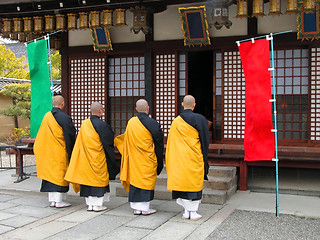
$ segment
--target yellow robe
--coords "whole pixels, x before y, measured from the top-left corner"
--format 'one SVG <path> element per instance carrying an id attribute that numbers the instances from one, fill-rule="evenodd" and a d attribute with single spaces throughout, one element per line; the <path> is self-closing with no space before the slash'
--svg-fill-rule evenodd
<path id="1" fill-rule="evenodd" d="M 168 178 L 167 179 L 167 189 L 171 191 L 196 192 L 201 191 L 203 187 L 204 175 L 204 164 L 199 135 L 198 131 L 187 123 L 179 116 L 173 120 L 168 136 L 166 150 L 166 169 Z"/>
<path id="2" fill-rule="evenodd" d="M 98 187 L 106 187 L 109 183 L 109 175 L 107 166 L 106 157 L 102 143 L 98 134 L 95 130 L 90 119 L 87 119 L 82 122 L 80 130 L 75 143 L 70 162 L 70 164 L 65 177 L 66 180 L 73 183 L 75 192 L 78 192 L 80 189 L 80 184 L 89 186 Z"/>
<path id="3" fill-rule="evenodd" d="M 37 134 L 33 149 L 36 159 L 37 173 L 37 177 L 39 178 L 60 186 L 67 186 L 70 184 L 64 180 L 65 174 L 67 170 L 69 161 L 62 127 L 58 124 L 53 115 L 50 110 L 50 112 L 46 113 L 43 119 L 40 127 Z"/>
<path id="4" fill-rule="evenodd" d="M 122 155 L 121 160 L 120 179 L 123 186 L 128 192 L 130 184 L 138 188 L 146 190 L 154 190 L 156 182 L 157 174 L 157 158 L 155 153 L 155 149 L 153 140 L 152 135 L 139 120 L 138 117 L 132 117 L 128 122 L 126 130 L 124 134 L 120 135 L 115 138 L 114 142 L 120 153 Z"/>

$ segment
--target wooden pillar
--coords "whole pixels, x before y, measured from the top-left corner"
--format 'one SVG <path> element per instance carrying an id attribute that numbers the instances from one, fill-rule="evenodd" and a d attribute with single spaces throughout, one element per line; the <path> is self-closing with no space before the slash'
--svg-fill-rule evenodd
<path id="1" fill-rule="evenodd" d="M 257 18 L 255 17 L 248 17 L 247 20 L 247 32 L 248 36 L 256 36 L 258 32 L 257 27 Z M 252 14 L 253 0 L 248 0 L 247 2 L 248 16 L 251 16 Z"/>
<path id="2" fill-rule="evenodd" d="M 151 52 L 145 52 L 144 56 L 145 60 L 145 99 L 148 101 L 150 110 L 149 113 L 154 117 L 154 106 L 153 104 L 154 100 L 153 96 L 154 94 L 154 90 L 153 71 L 153 53 Z"/>
<path id="3" fill-rule="evenodd" d="M 149 33 L 145 35 L 145 41 L 147 42 L 154 41 L 154 14 L 152 13 L 150 13 L 149 19 L 149 23 L 148 23 L 149 25 L 152 29 Z"/>
<path id="4" fill-rule="evenodd" d="M 68 33 L 67 31 L 61 33 L 61 48 L 60 52 L 61 56 L 61 95 L 64 97 L 65 101 L 65 106 L 63 110 L 66 113 L 70 115 L 71 108 L 70 104 L 70 99 L 69 78 L 69 73 L 68 68 L 69 70 L 69 64 L 67 52 L 68 44 Z"/>
<path id="5" fill-rule="evenodd" d="M 241 160 L 240 161 L 240 168 L 239 175 L 240 173 L 239 180 L 239 190 L 246 191 L 248 189 L 247 182 L 247 176 L 248 172 L 247 167 L 247 163 L 245 161 Z"/>

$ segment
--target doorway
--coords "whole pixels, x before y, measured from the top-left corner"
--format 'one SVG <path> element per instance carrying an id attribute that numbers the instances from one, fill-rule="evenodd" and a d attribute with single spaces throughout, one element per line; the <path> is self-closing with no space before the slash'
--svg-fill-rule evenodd
<path id="1" fill-rule="evenodd" d="M 212 121 L 213 117 L 213 51 L 202 51 L 198 52 L 188 52 L 188 94 L 193 95 L 196 100 L 196 106 L 194 112 L 201 114 L 209 120 Z"/>

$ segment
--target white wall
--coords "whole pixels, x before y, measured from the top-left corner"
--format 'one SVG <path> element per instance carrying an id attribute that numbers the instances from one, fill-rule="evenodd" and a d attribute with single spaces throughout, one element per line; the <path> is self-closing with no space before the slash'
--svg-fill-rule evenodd
<path id="1" fill-rule="evenodd" d="M 181 26 L 181 22 L 179 13 L 177 5 L 170 5 L 172 6 L 168 6 L 167 10 L 163 12 L 154 14 L 154 39 L 155 41 L 168 40 L 183 39 L 183 32 Z"/>
<path id="2" fill-rule="evenodd" d="M 268 15 L 269 13 L 269 3 L 264 4 L 264 10 L 265 16 L 263 17 L 259 17 L 258 20 L 258 34 L 264 34 L 280 32 L 284 31 L 291 30 L 294 32 L 298 31 L 297 30 L 297 14 L 285 14 L 286 8 L 286 1 L 282 0 L 281 5 L 281 11 L 283 13 L 279 16 L 272 16 Z"/>
<path id="3" fill-rule="evenodd" d="M 232 23 L 232 24 L 229 30 L 224 26 L 219 30 L 218 30 L 213 26 L 209 29 L 210 37 L 223 37 L 230 36 L 247 35 L 247 18 L 238 18 L 236 17 L 237 13 L 237 8 L 236 4 L 234 4 L 229 7 L 229 19 Z M 211 17 L 207 12 L 207 18 L 210 23 L 212 22 Z"/>
<path id="4" fill-rule="evenodd" d="M 70 47 L 78 46 L 93 45 L 91 34 L 89 29 L 84 29 L 86 30 L 70 30 L 68 31 L 68 35 L 69 43 L 68 43 Z"/>
<path id="5" fill-rule="evenodd" d="M 178 8 L 181 7 L 199 6 L 203 6 L 204 3 L 200 4 L 196 4 L 172 5 L 167 7 L 169 8 L 165 11 L 154 15 L 154 24 L 155 28 L 154 35 L 154 41 L 168 40 L 183 39 L 183 32 L 181 27 L 181 23 L 180 16 Z M 247 19 L 245 18 L 240 19 L 236 18 L 237 12 L 237 7 L 234 3 L 229 9 L 229 19 L 233 22 L 232 26 L 228 29 L 224 27 L 218 31 L 214 26 L 210 27 L 209 24 L 212 23 L 211 16 L 211 12 L 208 8 L 206 12 L 207 14 L 208 28 L 210 37 L 220 37 L 240 35 L 247 35 Z"/>
<path id="6" fill-rule="evenodd" d="M 127 26 L 120 27 L 118 26 L 113 26 L 109 29 L 110 33 L 111 42 L 113 43 L 117 43 L 138 42 L 145 41 L 145 36 L 141 31 L 137 34 L 135 34 L 129 30 L 132 26 L 133 18 L 133 14 L 128 9 L 126 12 L 126 22 Z M 93 45 L 93 41 L 91 36 L 91 32 L 88 28 L 84 30 L 74 30 L 68 31 L 69 37 L 69 47 L 80 46 Z M 114 19 L 113 20 L 115 24 L 115 11 L 113 14 Z"/>
<path id="7" fill-rule="evenodd" d="M 121 43 L 136 42 L 140 42 L 145 41 L 145 35 L 141 31 L 137 34 L 134 34 L 134 33 L 130 31 L 130 29 L 133 25 L 133 14 L 131 11 L 127 10 L 126 13 L 126 22 L 127 26 L 119 27 L 114 26 L 110 28 L 110 32 L 111 42 L 114 43 Z M 115 22 L 115 11 L 113 15 L 114 17 L 114 24 Z"/>
<path id="8" fill-rule="evenodd" d="M 165 11 L 154 14 L 154 41 L 173 40 L 183 39 L 183 32 L 181 28 L 181 22 L 178 7 L 203 6 L 204 2 L 197 4 L 191 4 L 169 5 Z M 268 16 L 269 8 L 269 3 L 264 4 L 266 16 L 258 18 L 258 33 L 262 34 L 279 32 L 289 30 L 296 32 L 297 27 L 296 14 L 282 14 L 279 16 Z M 235 3 L 229 7 L 229 18 L 233 25 L 228 29 L 224 26 L 218 31 L 214 26 L 209 26 L 209 31 L 210 37 L 221 37 L 245 35 L 247 34 L 247 18 L 237 18 L 237 7 Z M 145 35 L 141 32 L 135 34 L 129 30 L 132 27 L 133 17 L 132 11 L 126 10 L 126 20 L 127 26 L 119 27 L 114 26 L 110 28 L 110 34 L 112 43 L 118 43 L 141 42 L 145 41 Z M 77 46 L 92 45 L 92 40 L 90 30 L 77 30 L 69 31 L 69 46 Z M 211 14 L 210 9 L 207 9 L 207 18 L 208 24 L 212 23 Z M 282 12 L 285 13 L 286 5 L 286 0 L 282 0 Z M 115 23 L 115 12 L 113 15 Z"/>

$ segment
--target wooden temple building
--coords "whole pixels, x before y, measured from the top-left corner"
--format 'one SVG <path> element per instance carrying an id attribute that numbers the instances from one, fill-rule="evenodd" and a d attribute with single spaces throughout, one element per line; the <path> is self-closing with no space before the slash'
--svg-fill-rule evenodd
<path id="1" fill-rule="evenodd" d="M 116 134 L 123 133 L 128 119 L 135 115 L 135 103 L 138 98 L 148 99 L 152 116 L 159 121 L 166 135 L 170 127 L 171 122 L 181 111 L 181 98 L 188 93 L 195 96 L 197 104 L 194 111 L 204 115 L 212 124 L 211 128 L 209 161 L 213 165 L 237 166 L 239 181 L 238 186 L 240 190 L 248 190 L 247 179 L 249 170 L 254 167 L 262 167 L 266 169 L 274 166 L 275 162 L 269 161 L 245 162 L 243 146 L 245 115 L 245 82 L 238 48 L 236 41 L 267 34 L 286 31 L 290 32 L 273 36 L 274 42 L 275 72 L 278 119 L 278 144 L 280 173 L 282 168 L 313 169 L 320 172 L 320 79 L 319 2 L 314 0 L 299 1 L 295 0 L 153 0 L 14 0 L 5 0 L 0 2 L 1 36 L 25 42 L 49 33 L 58 32 L 49 36 L 52 47 L 60 50 L 62 58 L 62 94 L 68 102 L 66 112 L 70 114 L 77 129 L 83 120 L 89 116 L 89 105 L 94 101 L 99 101 L 105 106 L 106 112 L 104 118 L 112 127 Z M 189 24 L 183 11 L 194 11 L 195 28 Z M 100 33 L 95 32 L 96 27 L 100 29 Z"/>

